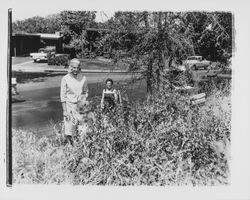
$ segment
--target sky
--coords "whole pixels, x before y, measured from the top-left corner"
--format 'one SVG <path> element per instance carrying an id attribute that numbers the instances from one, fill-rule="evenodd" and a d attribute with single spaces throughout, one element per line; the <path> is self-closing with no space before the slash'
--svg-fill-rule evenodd
<path id="1" fill-rule="evenodd" d="M 112 17 L 115 11 L 122 10 L 123 6 L 109 6 L 115 4 L 97 0 L 60 0 L 62 1 L 54 0 L 35 0 L 37 1 L 29 0 L 3 0 L 5 8 L 12 8 L 12 21 L 22 20 L 36 16 L 44 17 L 48 15 L 55 14 L 59 13 L 64 10 L 72 10 L 93 11 L 97 11 L 96 18 L 96 22 L 103 22 Z M 121 3 L 117 5 L 122 5 Z M 105 13 L 106 15 L 102 14 Z"/>
<path id="2" fill-rule="evenodd" d="M 18 8 L 12 8 L 12 18 L 13 22 L 17 20 L 22 20 L 36 16 L 46 17 L 47 16 L 52 14 L 56 14 L 59 13 L 65 9 L 57 9 L 55 8 L 43 10 L 44 9 L 38 10 L 29 10 L 27 13 L 27 10 Z M 107 20 L 113 16 L 114 12 L 115 11 L 97 11 L 96 17 L 96 21 L 99 22 L 103 22 Z"/>
<path id="3" fill-rule="evenodd" d="M 169 3 L 167 2 L 171 0 L 1 0 L 0 8 L 3 1 L 5 7 L 12 8 L 13 13 L 12 16 L 13 21 L 17 20 L 21 20 L 36 16 L 40 16 L 44 17 L 48 15 L 58 13 L 63 10 L 93 10 L 98 11 L 96 19 L 98 21 L 102 21 L 106 18 L 101 16 L 100 11 L 104 11 L 110 18 L 114 13 L 116 11 L 124 11 L 128 10 L 133 11 L 140 11 L 144 10 L 155 11 L 165 11 L 196 10 L 202 8 L 208 11 L 210 10 L 214 10 L 211 2 L 214 1 L 216 2 L 216 7 L 222 10 L 227 9 L 228 4 L 220 3 L 220 1 L 214 0 L 206 1 L 190 0 L 197 3 L 183 3 L 183 0 L 174 0 Z"/>

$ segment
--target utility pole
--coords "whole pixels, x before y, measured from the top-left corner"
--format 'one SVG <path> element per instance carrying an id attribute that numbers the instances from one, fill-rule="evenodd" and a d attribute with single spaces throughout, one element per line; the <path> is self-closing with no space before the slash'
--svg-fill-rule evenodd
<path id="1" fill-rule="evenodd" d="M 12 131 L 11 127 L 12 127 L 11 117 L 11 113 L 12 93 L 12 75 L 11 77 L 12 71 L 12 67 L 11 48 L 12 26 L 12 9 L 8 9 L 8 43 L 7 62 L 7 66 L 8 86 L 8 92 L 7 111 L 7 125 L 6 144 L 6 184 L 7 186 L 11 186 L 12 184 Z"/>

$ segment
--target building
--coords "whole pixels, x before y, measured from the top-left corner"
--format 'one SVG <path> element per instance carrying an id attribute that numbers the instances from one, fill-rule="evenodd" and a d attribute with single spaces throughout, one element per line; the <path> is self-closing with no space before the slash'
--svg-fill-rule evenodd
<path id="1" fill-rule="evenodd" d="M 14 56 L 26 56 L 33 52 L 38 52 L 38 51 L 41 47 L 52 46 L 56 47 L 56 53 L 60 53 L 63 51 L 62 44 L 62 37 L 59 32 L 54 34 L 40 33 L 14 33 L 16 34 L 12 34 L 11 47 L 11 55 Z"/>
<path id="2" fill-rule="evenodd" d="M 38 35 L 39 35 L 41 40 L 41 44 L 44 46 L 52 46 L 56 47 L 56 53 L 61 53 L 63 52 L 62 43 L 62 37 L 63 39 L 62 34 L 61 36 L 59 32 L 54 33 L 56 34 L 40 33 L 35 34 Z"/>
<path id="3" fill-rule="evenodd" d="M 28 55 L 32 52 L 37 52 L 40 47 L 40 42 L 41 40 L 39 35 L 26 33 L 18 33 L 12 35 L 11 46 L 11 55 L 14 56 L 24 56 Z"/>

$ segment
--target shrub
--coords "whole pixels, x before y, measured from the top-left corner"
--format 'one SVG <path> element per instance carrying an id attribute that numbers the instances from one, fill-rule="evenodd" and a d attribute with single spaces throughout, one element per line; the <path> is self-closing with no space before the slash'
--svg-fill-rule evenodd
<path id="1" fill-rule="evenodd" d="M 217 91 L 207 98 L 205 106 L 190 106 L 188 96 L 165 90 L 155 95 L 151 103 L 135 103 L 129 108 L 129 112 L 125 115 L 122 107 L 117 107 L 116 111 L 104 117 L 99 109 L 95 110 L 96 121 L 88 127 L 87 131 L 80 130 L 74 141 L 73 146 L 63 144 L 63 139 L 61 135 L 50 138 L 43 137 L 39 139 L 30 133 L 14 131 L 13 145 L 14 149 L 14 169 L 13 174 L 16 183 L 61 183 L 100 185 L 206 185 L 227 184 L 229 169 L 228 163 L 229 155 L 231 110 L 230 95 Z"/>
<path id="2" fill-rule="evenodd" d="M 49 54 L 48 59 L 48 65 L 66 66 L 68 66 L 68 63 L 70 56 L 69 54 Z"/>
<path id="3" fill-rule="evenodd" d="M 217 77 L 204 81 L 200 81 L 198 84 L 199 92 L 205 92 L 208 96 L 213 94 L 215 91 L 219 92 L 218 91 L 223 95 L 229 96 L 231 92 L 231 79 L 226 79 Z"/>

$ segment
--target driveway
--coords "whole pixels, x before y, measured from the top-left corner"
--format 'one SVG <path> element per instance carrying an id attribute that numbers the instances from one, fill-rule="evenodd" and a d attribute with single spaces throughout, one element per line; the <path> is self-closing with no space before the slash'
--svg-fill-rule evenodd
<path id="1" fill-rule="evenodd" d="M 47 62 L 43 62 L 37 63 L 33 62 L 30 57 L 12 57 L 12 71 L 19 72 L 65 72 L 65 73 L 69 70 L 62 66 L 48 65 Z M 113 63 L 109 61 L 105 61 L 98 59 L 81 59 L 82 61 L 81 68 L 83 72 L 89 73 L 93 72 L 94 73 L 98 73 L 102 72 L 106 73 L 110 72 L 114 73 L 119 72 L 119 73 L 126 72 L 128 68 L 123 64 L 125 63 L 113 64 Z"/>

